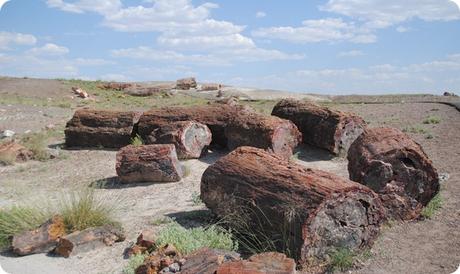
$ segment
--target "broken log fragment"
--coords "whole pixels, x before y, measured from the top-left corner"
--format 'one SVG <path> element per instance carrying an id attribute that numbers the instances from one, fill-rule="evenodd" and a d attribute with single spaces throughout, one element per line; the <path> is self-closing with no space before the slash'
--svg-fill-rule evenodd
<path id="1" fill-rule="evenodd" d="M 176 148 L 177 154 L 179 159 L 190 159 L 199 158 L 211 143 L 212 137 L 211 131 L 209 129 L 206 125 L 192 121 L 180 121 L 160 125 L 149 135 L 143 140 L 147 144 L 174 144 Z"/>
<path id="2" fill-rule="evenodd" d="M 139 146 L 129 145 L 119 150 L 116 157 L 116 171 L 120 179 L 124 183 L 151 182 L 176 182 L 181 180 L 184 174 L 184 170 L 177 157 L 175 146 L 172 144 L 157 144 L 155 145 L 143 145 Z"/>
<path id="3" fill-rule="evenodd" d="M 195 78 L 193 77 L 188 78 L 178 79 L 176 82 L 176 89 L 183 90 L 188 90 L 192 88 L 197 88 L 197 83 Z"/>
<path id="4" fill-rule="evenodd" d="M 249 227 L 263 243 L 268 238 L 280 253 L 288 249 L 295 259 L 306 262 L 313 258 L 325 259 L 328 253 L 338 247 L 354 250 L 371 245 L 378 234 L 380 225 L 384 218 L 384 210 L 378 197 L 370 188 L 323 171 L 310 169 L 285 160 L 278 156 L 253 147 L 240 147 L 210 166 L 203 174 L 201 182 L 201 198 L 209 209 L 219 217 L 229 220 L 230 226 L 237 232 L 243 221 L 242 227 Z"/>
<path id="5" fill-rule="evenodd" d="M 303 136 L 303 142 L 317 147 L 325 149 L 336 155 L 341 154 L 346 154 L 350 146 L 353 142 L 363 131 L 366 125 L 362 118 L 353 114 L 329 109 L 309 102 L 290 99 L 285 99 L 277 103 L 272 111 L 272 115 L 289 120 L 296 124 Z"/>
<path id="6" fill-rule="evenodd" d="M 120 148 L 129 144 L 133 135 L 133 131 L 139 118 L 140 114 L 135 112 L 127 112 L 85 109 L 81 109 L 76 111 L 71 120 L 67 122 L 65 132 L 66 146 L 71 147 L 95 147 Z"/>
<path id="7" fill-rule="evenodd" d="M 13 236 L 12 245 L 12 249 L 14 253 L 21 256 L 40 253 L 46 253 L 51 251 L 56 247 L 57 241 L 61 236 L 65 235 L 65 227 L 63 218 L 59 215 L 55 215 L 51 219 L 47 221 L 38 228 L 33 230 L 24 232 Z"/>
<path id="8" fill-rule="evenodd" d="M 432 163 L 425 153 L 420 145 L 398 129 L 390 128 L 373 128 L 367 130 L 353 143 L 348 152 L 348 169 L 351 180 L 358 182 L 371 188 L 379 194 L 387 211 L 388 216 L 395 219 L 410 220 L 418 217 L 422 208 L 439 192 L 439 181 L 437 172 Z"/>
<path id="9" fill-rule="evenodd" d="M 238 253 L 229 251 L 214 249 L 206 248 L 202 248 L 189 255 L 185 258 L 185 262 L 181 268 L 181 274 L 194 274 L 198 273 L 203 274 L 215 274 L 220 265 L 227 262 L 231 262 L 240 260 L 240 256 Z"/>
<path id="10" fill-rule="evenodd" d="M 256 113 L 246 112 L 238 115 L 231 119 L 225 130 L 225 135 L 228 141 L 228 148 L 231 150 L 241 146 L 250 146 L 265 149 L 287 159 L 291 157 L 295 148 L 301 142 L 301 134 L 295 125 L 291 121 L 272 116 L 268 116 Z"/>
<path id="11" fill-rule="evenodd" d="M 265 252 L 267 253 L 262 253 L 251 256 L 248 260 L 243 260 L 225 263 L 219 266 L 216 274 L 232 274 L 236 273 L 245 274 L 294 274 L 296 273 L 296 264 L 293 259 L 287 258 L 285 254 L 273 252 Z"/>
<path id="12" fill-rule="evenodd" d="M 120 242 L 125 240 L 124 234 L 122 230 L 109 225 L 106 226 L 89 228 L 82 231 L 77 231 L 65 236 L 60 238 L 54 251 L 54 253 L 62 256 L 68 258 L 71 254 L 75 255 L 81 253 L 90 251 L 101 247 L 113 245 L 116 242 Z"/>

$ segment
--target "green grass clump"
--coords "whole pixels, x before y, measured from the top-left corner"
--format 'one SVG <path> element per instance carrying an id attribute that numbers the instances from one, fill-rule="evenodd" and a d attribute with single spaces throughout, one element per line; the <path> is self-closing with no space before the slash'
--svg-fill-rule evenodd
<path id="1" fill-rule="evenodd" d="M 330 261 L 329 266 L 335 271 L 339 270 L 340 271 L 345 271 L 349 269 L 353 266 L 354 259 L 355 257 L 355 253 L 348 249 L 344 248 L 339 248 L 330 254 Z"/>
<path id="2" fill-rule="evenodd" d="M 127 265 L 123 268 L 122 273 L 125 274 L 135 274 L 135 270 L 144 263 L 144 261 L 147 255 L 143 254 L 136 254 L 130 258 Z"/>
<path id="3" fill-rule="evenodd" d="M 168 224 L 174 222 L 174 219 L 166 216 L 161 216 L 161 217 L 153 219 L 151 223 L 153 226 L 157 226 L 165 224 Z"/>
<path id="4" fill-rule="evenodd" d="M 402 129 L 403 132 L 406 132 L 420 134 L 425 134 L 429 133 L 429 130 L 426 129 L 419 125 L 414 125 L 416 126 L 408 126 Z"/>
<path id="5" fill-rule="evenodd" d="M 431 116 L 429 116 L 423 120 L 423 124 L 439 124 L 441 122 L 441 118 L 437 116 L 429 115 Z"/>
<path id="6" fill-rule="evenodd" d="M 201 248 L 206 247 L 233 251 L 238 248 L 238 244 L 233 240 L 231 232 L 228 231 L 218 226 L 214 225 L 205 228 L 201 227 L 188 229 L 184 228 L 177 223 L 173 222 L 159 232 L 156 244 L 158 246 L 162 246 L 167 244 L 171 244 L 175 246 L 179 252 L 185 255 Z"/>
<path id="7" fill-rule="evenodd" d="M 198 192 L 193 192 L 191 196 L 191 199 L 194 206 L 198 206 L 203 204 L 203 203 L 200 197 L 200 193 Z"/>
<path id="8" fill-rule="evenodd" d="M 439 193 L 428 203 L 428 205 L 422 210 L 421 215 L 426 218 L 431 218 L 435 213 L 437 211 L 442 207 L 443 202 L 442 198 Z"/>
<path id="9" fill-rule="evenodd" d="M 137 146 L 141 146 L 145 143 L 144 142 L 142 138 L 139 134 L 136 134 L 136 136 L 132 138 L 131 139 L 131 145 Z"/>

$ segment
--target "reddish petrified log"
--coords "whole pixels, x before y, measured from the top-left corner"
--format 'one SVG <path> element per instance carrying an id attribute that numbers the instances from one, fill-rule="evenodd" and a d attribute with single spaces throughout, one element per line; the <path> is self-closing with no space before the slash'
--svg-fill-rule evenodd
<path id="1" fill-rule="evenodd" d="M 378 196 L 367 187 L 326 172 L 309 169 L 285 160 L 263 150 L 251 147 L 240 147 L 210 166 L 203 174 L 201 182 L 201 199 L 216 215 L 226 219 L 236 218 L 234 222 L 230 221 L 230 225 L 239 223 L 235 229 L 238 230 L 242 222 L 264 242 L 268 236 L 280 252 L 289 249 L 294 257 L 302 262 L 310 261 L 311 258 L 323 258 L 336 247 L 342 247 L 354 250 L 371 245 L 379 232 L 379 227 L 384 217 L 384 211 Z"/>
<path id="2" fill-rule="evenodd" d="M 390 128 L 372 128 L 365 131 L 352 145 L 348 153 L 348 168 L 351 180 L 361 183 L 371 188 L 379 194 L 386 208 L 389 217 L 408 220 L 418 217 L 421 210 L 439 191 L 439 181 L 437 171 L 419 144 L 398 129 Z"/>
<path id="3" fill-rule="evenodd" d="M 65 129 L 66 141 L 66 145 L 69 147 L 95 147 L 118 148 L 128 145 L 132 137 L 135 126 L 141 113 L 131 112 L 108 111 L 85 109 L 81 109 L 76 111 L 72 119 L 68 121 Z"/>
<path id="4" fill-rule="evenodd" d="M 237 261 L 240 259 L 240 255 L 237 253 L 228 251 L 213 249 L 206 248 L 202 248 L 187 256 L 185 262 L 181 268 L 181 274 L 194 274 L 198 273 L 203 274 L 215 274 L 220 265 L 227 262 Z"/>
<path id="5" fill-rule="evenodd" d="M 241 112 L 248 111 L 246 107 L 233 104 L 217 103 L 212 104 L 199 106 L 175 107 L 168 107 L 155 109 L 145 112 L 144 113 L 139 120 L 138 131 L 141 137 L 145 140 L 149 139 L 154 130 L 166 124 L 181 121 L 195 121 L 207 125 L 212 133 L 212 144 L 227 147 L 227 138 L 225 137 L 224 130 L 231 118 L 237 115 Z"/>
<path id="6" fill-rule="evenodd" d="M 101 247 L 113 245 L 116 242 L 120 242 L 125 240 L 124 234 L 122 230 L 109 225 L 108 226 L 89 228 L 82 231 L 77 231 L 65 236 L 60 238 L 54 251 L 55 253 L 67 258 L 72 254 L 74 255 L 77 254 L 90 251 Z"/>
<path id="7" fill-rule="evenodd" d="M 191 77 L 190 78 L 186 78 L 177 80 L 176 83 L 176 89 L 184 90 L 188 90 L 192 88 L 196 88 L 197 87 L 197 83 L 195 79 L 196 78 Z"/>
<path id="8" fill-rule="evenodd" d="M 328 150 L 336 155 L 346 153 L 352 143 L 363 131 L 366 125 L 363 119 L 353 114 L 334 110 L 311 103 L 303 101 L 288 99 L 278 102 L 272 111 L 272 115 L 294 122 L 302 133 L 303 137 L 303 142 L 309 144 Z"/>
<path id="9" fill-rule="evenodd" d="M 148 182 L 173 182 L 180 181 L 184 173 L 184 171 L 177 157 L 175 146 L 171 144 L 159 144 L 155 145 L 144 145 L 138 146 L 130 145 L 123 148 L 117 153 L 116 160 L 116 171 L 121 181 L 125 183 Z"/>
<path id="10" fill-rule="evenodd" d="M 251 256 L 248 260 L 243 260 L 232 262 L 228 262 L 221 265 L 219 267 L 216 274 L 233 274 L 235 273 L 242 274 L 296 274 L 296 264 L 293 259 L 287 258 L 285 254 L 273 252 L 268 252 Z"/>
<path id="11" fill-rule="evenodd" d="M 0 144 L 0 156 L 4 157 L 6 159 L 4 160 L 11 159 L 12 161 L 19 162 L 23 162 L 28 161 L 28 160 L 33 158 L 34 156 L 33 152 L 21 145 L 12 141 L 11 142 L 7 142 L 2 144 Z M 1 160 L 0 163 L 1 165 Z"/>
<path id="12" fill-rule="evenodd" d="M 129 83 L 124 83 L 111 82 L 103 84 L 96 86 L 100 89 L 111 90 L 116 90 L 120 91 L 124 90 L 133 86 L 133 84 Z"/>
<path id="13" fill-rule="evenodd" d="M 65 228 L 64 221 L 62 217 L 57 215 L 51 219 L 47 221 L 38 228 L 34 230 L 24 232 L 20 234 L 13 236 L 12 245 L 13 252 L 18 255 L 24 256 L 25 255 L 40 253 L 46 253 L 54 249 L 56 245 L 59 238 L 65 234 Z"/>
<path id="14" fill-rule="evenodd" d="M 211 131 L 209 129 L 206 125 L 192 121 L 180 121 L 178 122 L 166 123 L 157 127 L 153 132 L 144 139 L 146 144 L 174 144 L 178 155 L 179 159 L 188 159 L 199 158 L 211 143 L 212 137 Z"/>
<path id="15" fill-rule="evenodd" d="M 241 146 L 250 146 L 265 149 L 270 152 L 273 152 L 287 159 L 287 158 L 291 157 L 294 149 L 301 142 L 301 134 L 295 125 L 290 121 L 271 116 L 266 116 L 261 114 L 249 112 L 244 112 L 231 119 L 225 130 L 225 134 L 228 141 L 227 147 L 231 150 Z"/>

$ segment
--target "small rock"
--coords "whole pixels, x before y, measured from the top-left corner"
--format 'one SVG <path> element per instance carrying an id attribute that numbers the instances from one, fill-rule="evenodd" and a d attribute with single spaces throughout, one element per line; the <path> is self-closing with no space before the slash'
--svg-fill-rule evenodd
<path id="1" fill-rule="evenodd" d="M 1 139 L 12 137 L 15 135 L 15 132 L 11 130 L 4 130 L 0 136 L 0 140 Z"/>
<path id="2" fill-rule="evenodd" d="M 439 177 L 439 182 L 442 183 L 446 182 L 450 177 L 451 176 L 447 173 L 441 173 L 437 176 Z"/>
<path id="3" fill-rule="evenodd" d="M 50 124 L 45 127 L 47 130 L 54 129 L 55 127 L 55 125 L 54 124 Z"/>
<path id="4" fill-rule="evenodd" d="M 181 268 L 180 267 L 179 263 L 174 263 L 169 266 L 169 271 L 173 273 L 175 273 L 179 272 Z"/>
<path id="5" fill-rule="evenodd" d="M 80 97 L 85 99 L 89 97 L 89 94 L 85 91 L 82 89 L 78 87 L 72 87 L 72 89 L 76 95 L 78 95 Z"/>

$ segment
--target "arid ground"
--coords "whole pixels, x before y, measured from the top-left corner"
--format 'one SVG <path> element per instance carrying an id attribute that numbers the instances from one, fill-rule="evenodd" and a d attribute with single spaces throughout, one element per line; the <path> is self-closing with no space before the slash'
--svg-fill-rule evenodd
<path id="1" fill-rule="evenodd" d="M 66 259 L 41 254 L 22 257 L 16 257 L 7 252 L 0 255 L 0 264 L 8 273 L 120 273 L 127 261 L 123 256 L 123 251 L 132 243 L 143 228 L 155 226 L 158 230 L 161 226 L 153 221 L 167 215 L 174 218 L 182 225 L 191 226 L 206 214 L 205 207 L 194 199 L 199 193 L 201 175 L 207 166 L 223 155 L 226 151 L 211 151 L 203 159 L 184 161 L 190 171 L 189 175 L 179 183 L 122 185 L 117 182 L 115 168 L 115 151 L 105 150 L 66 150 L 62 145 L 64 141 L 63 129 L 76 108 L 86 106 L 98 108 L 142 110 L 167 105 L 186 105 L 203 104 L 216 97 L 213 93 L 180 92 L 172 94 L 161 94 L 143 98 L 126 95 L 119 91 L 98 91 L 94 83 L 68 80 L 47 80 L 0 78 L 0 130 L 13 130 L 19 136 L 25 132 L 48 131 L 50 137 L 48 141 L 49 147 L 58 157 L 45 162 L 33 161 L 0 168 L 0 208 L 26 203 L 40 206 L 45 201 L 50 206 L 71 190 L 92 186 L 97 188 L 97 194 L 117 204 L 116 216 L 127 232 L 127 240 L 114 246 L 96 250 Z M 460 134 L 460 112 L 454 107 L 460 100 L 454 97 L 397 95 L 391 96 L 342 96 L 336 97 L 292 94 L 232 88 L 226 88 L 228 95 L 237 95 L 249 100 L 243 102 L 264 113 L 269 113 L 279 97 L 292 96 L 315 100 L 336 109 L 354 112 L 362 116 L 371 127 L 390 126 L 402 129 L 422 145 L 438 170 L 448 180 L 443 180 L 441 189 L 442 207 L 432 218 L 408 223 L 390 223 L 384 226 L 382 233 L 371 250 L 371 257 L 357 263 L 356 273 L 453 273 L 460 264 Z M 332 172 L 348 178 L 347 161 L 343 158 L 334 158 L 326 152 L 303 145 L 294 160 L 303 165 Z M 88 91 L 92 99 L 85 100 L 73 97 L 71 86 L 80 86 Z M 435 116 L 441 120 L 436 124 L 423 124 L 424 118 Z"/>

